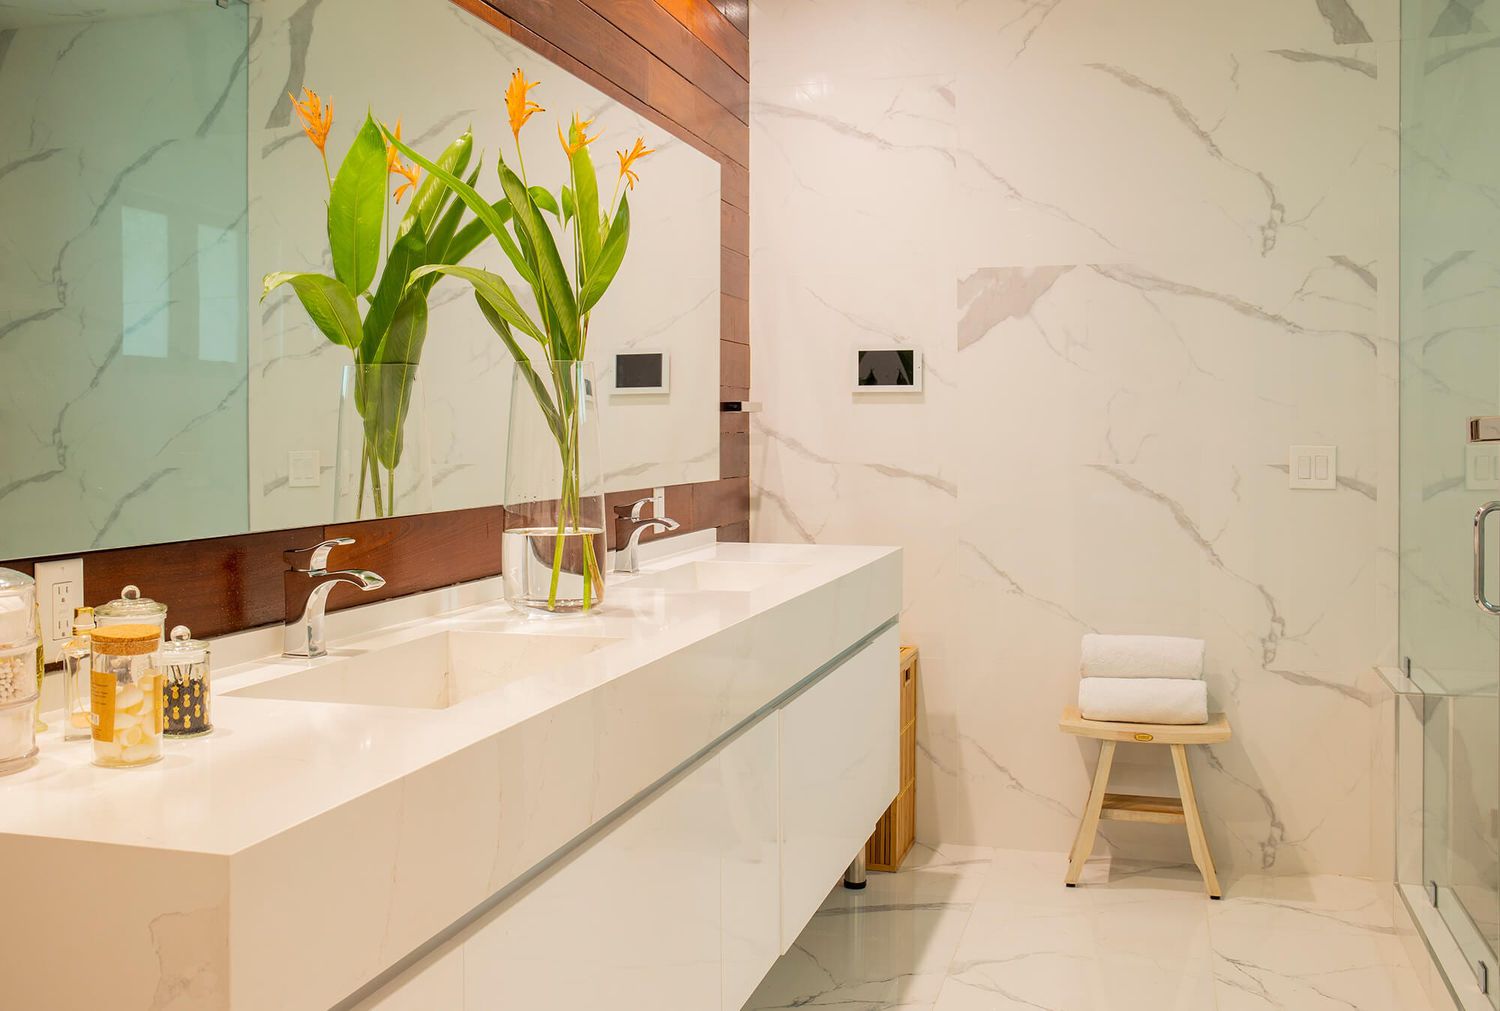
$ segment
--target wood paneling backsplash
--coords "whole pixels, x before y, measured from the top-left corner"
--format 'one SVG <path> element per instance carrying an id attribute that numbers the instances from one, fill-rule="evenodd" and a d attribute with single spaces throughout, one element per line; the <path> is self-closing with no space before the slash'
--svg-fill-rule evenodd
<path id="1" fill-rule="evenodd" d="M 749 6 L 741 0 L 451 0 L 700 149 L 721 165 L 721 401 L 740 401 L 749 397 Z M 282 553 L 342 535 L 358 542 L 333 554 L 331 565 L 376 570 L 388 580 L 384 589 L 366 594 L 345 586 L 332 591 L 329 608 L 345 607 L 499 574 L 503 509 L 490 507 L 83 553 L 87 604 L 96 605 L 112 599 L 127 582 L 170 605 L 169 620 L 189 625 L 196 635 L 209 636 L 279 622 L 300 608 L 307 591 L 300 578 L 287 576 Z M 730 413 L 721 417 L 720 480 L 667 488 L 667 512 L 687 531 L 717 529 L 721 540 L 749 540 L 749 433 L 746 415 Z M 608 495 L 610 507 L 650 494 L 650 488 Z M 4 565 L 31 573 L 38 558 L 3 561 Z"/>

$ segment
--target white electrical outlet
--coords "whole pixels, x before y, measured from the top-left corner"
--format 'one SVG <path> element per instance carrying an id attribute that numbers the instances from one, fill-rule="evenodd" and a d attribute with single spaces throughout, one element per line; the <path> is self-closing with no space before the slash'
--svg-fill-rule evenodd
<path id="1" fill-rule="evenodd" d="M 84 603 L 84 579 L 82 558 L 36 563 L 34 577 L 37 584 L 38 605 L 41 611 L 42 633 L 45 660 L 50 663 L 61 659 L 61 648 L 71 636 L 74 609 Z"/>
<path id="2" fill-rule="evenodd" d="M 321 464 L 319 450 L 295 450 L 288 453 L 288 487 L 297 488 L 318 487 L 321 482 Z"/>
<path id="3" fill-rule="evenodd" d="M 1289 448 L 1288 467 L 1289 487 L 1295 489 L 1331 490 L 1337 487 L 1337 446 L 1324 446 L 1294 445 Z"/>
<path id="4" fill-rule="evenodd" d="M 1465 486 L 1467 490 L 1491 490 L 1500 489 L 1500 448 L 1494 443 L 1467 443 L 1466 448 L 1466 459 Z"/>
<path id="5" fill-rule="evenodd" d="M 652 515 L 656 517 L 666 517 L 666 510 L 665 487 L 657 487 L 653 489 L 653 510 Z"/>

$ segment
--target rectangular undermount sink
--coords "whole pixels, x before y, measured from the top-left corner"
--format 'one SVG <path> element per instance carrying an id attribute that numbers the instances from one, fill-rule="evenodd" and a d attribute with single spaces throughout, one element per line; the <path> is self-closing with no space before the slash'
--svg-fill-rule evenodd
<path id="1" fill-rule="evenodd" d="M 310 668 L 226 693 L 241 697 L 430 709 L 442 709 L 531 676 L 545 673 L 617 641 L 606 638 L 565 635 L 533 635 L 452 630 L 344 658 L 333 659 Z"/>
<path id="2" fill-rule="evenodd" d="M 807 566 L 788 563 L 769 563 L 702 560 L 683 564 L 657 572 L 638 576 L 620 585 L 630 589 L 651 589 L 672 592 L 748 592 L 800 573 Z"/>

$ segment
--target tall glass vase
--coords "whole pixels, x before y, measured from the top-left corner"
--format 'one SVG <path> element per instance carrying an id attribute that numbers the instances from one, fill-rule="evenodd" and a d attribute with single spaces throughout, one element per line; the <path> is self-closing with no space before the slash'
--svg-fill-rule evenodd
<path id="1" fill-rule="evenodd" d="M 424 392 L 415 365 L 393 364 L 363 365 L 346 365 L 342 372 L 335 475 L 335 520 L 339 522 L 425 512 L 432 510 L 432 473 Z"/>
<path id="2" fill-rule="evenodd" d="M 505 522 L 502 549 L 505 599 L 515 608 L 526 613 L 562 614 L 586 612 L 603 602 L 606 552 L 605 519 L 596 386 L 593 365 L 584 361 L 540 362 L 534 368 L 518 362 L 512 380 L 504 494 Z"/>

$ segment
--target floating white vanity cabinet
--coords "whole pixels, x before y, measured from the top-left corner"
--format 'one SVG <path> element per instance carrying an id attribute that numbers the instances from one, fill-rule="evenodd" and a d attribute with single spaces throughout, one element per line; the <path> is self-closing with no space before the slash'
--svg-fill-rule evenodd
<path id="1" fill-rule="evenodd" d="M 781 952 L 788 950 L 825 897 L 829 882 L 837 878 L 867 841 L 877 820 L 897 794 L 899 778 L 899 637 L 891 627 L 779 711 L 781 776 Z"/>
<path id="2" fill-rule="evenodd" d="M 360 1006 L 360 1011 L 536 1008 L 626 1011 L 737 1011 L 818 908 L 895 794 L 898 775 L 898 636 L 891 627 L 779 707 L 771 710 L 548 868 L 429 958 Z"/>
<path id="3" fill-rule="evenodd" d="M 330 615 L 331 655 L 303 661 L 280 657 L 277 630 L 218 642 L 215 655 L 263 656 L 216 671 L 215 734 L 166 746 L 165 761 L 126 773 L 91 766 L 89 749 L 47 733 L 37 767 L 0 779 L 0 866 L 28 868 L 6 882 L 12 928 L 0 927 L 1 1007 L 125 1011 L 352 1011 L 574 1011 L 737 1011 L 839 878 L 897 791 L 900 556 L 895 548 L 717 543 L 681 553 L 611 585 L 607 607 L 564 623 L 529 622 L 474 587 L 465 603 L 444 591 Z M 92 972 L 68 974 L 67 953 L 90 951 Z"/>

